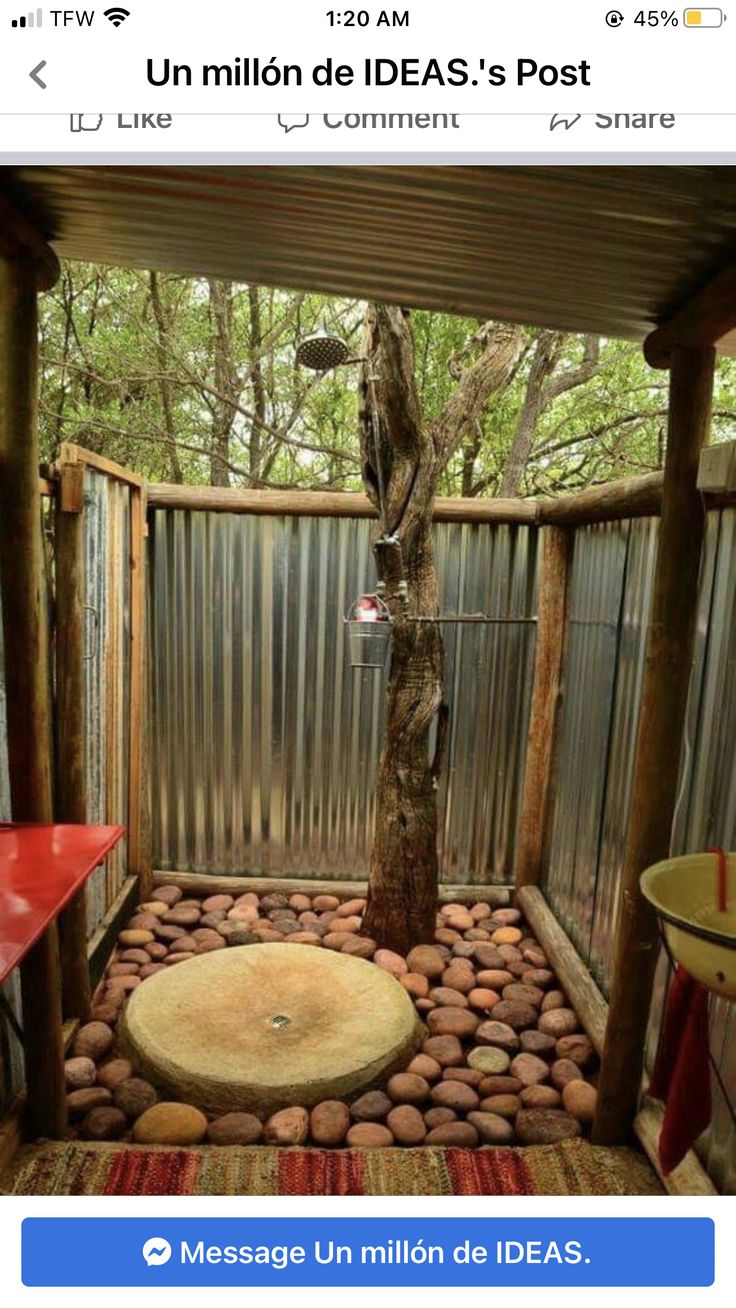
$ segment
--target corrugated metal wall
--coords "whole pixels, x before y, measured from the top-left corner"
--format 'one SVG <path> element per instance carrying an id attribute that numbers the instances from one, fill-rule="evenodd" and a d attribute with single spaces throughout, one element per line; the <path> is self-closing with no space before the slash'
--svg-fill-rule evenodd
<path id="1" fill-rule="evenodd" d="M 346 663 L 342 618 L 354 596 L 374 585 L 371 522 L 332 518 L 279 518 L 158 510 L 151 517 L 149 545 L 152 786 L 154 865 L 219 873 L 252 871 L 338 878 L 365 874 L 373 821 L 373 782 L 383 729 L 385 682 L 379 673 L 351 673 Z M 536 533 L 528 528 L 443 524 L 435 529 L 443 611 L 478 611 L 519 622 L 494 626 L 446 626 L 446 683 L 453 719 L 442 800 L 443 875 L 446 881 L 505 881 L 510 877 L 533 663 Z"/>
<path id="2" fill-rule="evenodd" d="M 570 628 L 565 664 L 565 692 L 559 738 L 559 766 L 544 884 L 550 903 L 605 992 L 610 987 L 614 933 L 629 807 L 647 623 L 656 555 L 657 521 L 641 521 L 580 529 L 576 534 L 572 578 Z M 736 509 L 709 514 L 701 573 L 699 610 L 678 801 L 672 843 L 674 854 L 700 850 L 713 843 L 736 848 Z M 736 1193 L 736 1132 L 726 1098 L 714 1080 L 714 1121 L 702 1145 L 703 1158 L 713 1179 L 724 1193 Z M 736 1006 L 711 1001 L 711 1049 L 731 1102 L 736 1105 Z M 656 977 L 648 1058 L 653 1059 L 667 988 L 667 965 L 663 958 Z"/>

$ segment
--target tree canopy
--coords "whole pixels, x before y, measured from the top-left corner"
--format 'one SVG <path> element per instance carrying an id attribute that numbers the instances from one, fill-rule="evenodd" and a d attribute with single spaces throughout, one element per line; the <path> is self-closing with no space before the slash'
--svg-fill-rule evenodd
<path id="1" fill-rule="evenodd" d="M 42 303 L 40 420 L 42 456 L 52 462 L 62 441 L 73 441 L 125 464 L 151 480 L 255 487 L 361 489 L 356 366 L 319 376 L 299 368 L 294 358 L 299 340 L 323 329 L 343 337 L 359 356 L 367 306 L 357 301 L 215 280 L 67 263 L 57 286 Z M 468 422 L 438 486 L 448 495 L 555 495 L 662 466 L 668 377 L 647 367 L 637 344 L 528 327 L 509 379 Z M 436 312 L 416 311 L 411 314 L 418 397 L 427 422 L 440 420 L 461 374 L 480 357 L 497 324 Z M 736 362 L 723 359 L 718 362 L 714 410 L 714 440 L 733 439 L 736 434 Z"/>

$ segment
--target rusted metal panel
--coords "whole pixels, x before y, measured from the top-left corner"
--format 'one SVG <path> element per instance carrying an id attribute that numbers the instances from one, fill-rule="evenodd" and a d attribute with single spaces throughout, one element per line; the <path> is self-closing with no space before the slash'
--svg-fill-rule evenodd
<path id="1" fill-rule="evenodd" d="M 278 873 L 339 879 L 366 873 L 374 816 L 374 778 L 384 725 L 385 674 L 354 672 L 347 668 L 343 616 L 353 598 L 375 584 L 370 522 L 327 518 L 248 517 L 159 509 L 150 516 L 150 641 L 154 858 L 156 866 L 201 871 Z M 439 524 L 435 537 L 444 611 L 481 611 L 508 620 L 497 626 L 446 626 L 446 683 L 452 714 L 446 775 L 440 796 L 443 877 L 450 883 L 510 879 L 533 655 L 536 532 L 527 527 Z"/>
<path id="2" fill-rule="evenodd" d="M 736 169 L 728 167 L 502 166 L 379 166 L 367 163 L 360 166 L 155 167 L 111 166 L 7 169 L 0 188 L 53 242 L 62 257 L 290 287 L 639 340 L 732 257 L 736 212 Z"/>

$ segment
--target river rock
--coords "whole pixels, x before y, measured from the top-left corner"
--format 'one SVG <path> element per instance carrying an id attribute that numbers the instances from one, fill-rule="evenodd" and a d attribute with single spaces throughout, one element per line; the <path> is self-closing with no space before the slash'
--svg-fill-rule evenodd
<path id="1" fill-rule="evenodd" d="M 88 1112 L 80 1127 L 80 1137 L 85 1140 L 96 1141 L 110 1141 L 120 1139 L 128 1129 L 128 1121 L 126 1115 L 119 1109 L 113 1106 L 100 1106 Z"/>
<path id="2" fill-rule="evenodd" d="M 478 1016 L 466 1009 L 451 1007 L 439 1007 L 427 1014 L 427 1023 L 431 1034 L 445 1036 L 452 1035 L 460 1039 L 468 1038 L 473 1035 L 479 1023 Z"/>
<path id="3" fill-rule="evenodd" d="M 373 939 L 363 936 L 351 936 L 349 940 L 343 945 L 341 952 L 357 957 L 367 959 L 371 959 L 374 955 L 377 948 L 377 944 Z"/>
<path id="4" fill-rule="evenodd" d="M 97 1081 L 101 1085 L 112 1091 L 122 1082 L 132 1078 L 134 1073 L 133 1064 L 126 1058 L 117 1058 L 107 1062 L 100 1067 L 97 1072 Z"/>
<path id="5" fill-rule="evenodd" d="M 515 1054 L 519 1048 L 519 1037 L 510 1025 L 498 1020 L 493 1019 L 482 1022 L 475 1032 L 475 1038 L 478 1043 L 490 1045 L 503 1049 L 506 1053 Z"/>
<path id="6" fill-rule="evenodd" d="M 387 1116 L 386 1124 L 392 1133 L 396 1143 L 407 1146 L 417 1146 L 422 1143 L 427 1133 L 427 1127 L 420 1111 L 414 1106 L 407 1104 L 402 1104 L 393 1108 Z"/>
<path id="7" fill-rule="evenodd" d="M 358 1122 L 351 1127 L 347 1135 L 347 1145 L 351 1148 L 371 1149 L 391 1146 L 394 1142 L 393 1134 L 389 1128 L 376 1122 Z"/>
<path id="8" fill-rule="evenodd" d="M 500 1001 L 500 997 L 498 993 L 491 989 L 480 987 L 476 987 L 468 993 L 467 1001 L 471 1008 L 482 1013 L 489 1013 Z"/>
<path id="9" fill-rule="evenodd" d="M 503 1049 L 492 1046 L 476 1046 L 467 1054 L 467 1061 L 469 1066 L 482 1072 L 484 1076 L 504 1073 L 508 1070 L 510 1062 L 508 1053 Z"/>
<path id="10" fill-rule="evenodd" d="M 538 1009 L 544 997 L 544 993 L 540 988 L 519 982 L 514 982 L 505 987 L 503 991 L 503 999 L 507 1001 L 516 1001 Z"/>
<path id="11" fill-rule="evenodd" d="M 454 1035 L 433 1035 L 423 1042 L 422 1051 L 438 1062 L 443 1067 L 462 1065 L 465 1060 L 462 1046 L 458 1038 Z"/>
<path id="12" fill-rule="evenodd" d="M 567 1084 L 574 1081 L 583 1079 L 583 1073 L 576 1063 L 569 1059 L 558 1059 L 552 1063 L 550 1071 L 550 1078 L 554 1086 L 561 1091 L 562 1091 Z"/>
<path id="13" fill-rule="evenodd" d="M 480 1102 L 480 1110 L 499 1116 L 507 1120 L 513 1121 L 522 1106 L 519 1096 L 512 1094 L 500 1094 L 486 1097 Z"/>
<path id="14" fill-rule="evenodd" d="M 433 1107 L 424 1112 L 424 1120 L 429 1130 L 457 1119 L 457 1113 L 452 1109 L 441 1107 Z"/>
<path id="15" fill-rule="evenodd" d="M 99 1107 L 108 1106 L 112 1103 L 112 1093 L 103 1086 L 94 1086 L 75 1090 L 66 1095 L 66 1103 L 69 1116 L 73 1119 L 81 1118 L 94 1109 Z"/>
<path id="16" fill-rule="evenodd" d="M 107 974 L 109 978 L 115 977 L 137 975 L 139 971 L 140 964 L 117 962 L 110 965 L 107 970 Z"/>
<path id="17" fill-rule="evenodd" d="M 407 972 L 399 976 L 399 980 L 402 985 L 414 999 L 422 999 L 427 998 L 429 994 L 430 984 L 429 979 L 425 976 L 421 974 L 413 972 Z"/>
<path id="18" fill-rule="evenodd" d="M 484 901 L 477 903 L 470 908 L 471 915 L 476 922 L 480 922 L 491 918 L 492 914 L 492 908 L 490 904 Z"/>
<path id="19" fill-rule="evenodd" d="M 455 1121 L 446 1123 L 431 1129 L 425 1138 L 424 1144 L 429 1146 L 446 1147 L 473 1148 L 477 1146 L 479 1138 L 477 1128 L 470 1121 Z"/>
<path id="20" fill-rule="evenodd" d="M 397 977 L 409 971 L 406 960 L 395 952 L 387 949 L 378 949 L 374 955 L 374 962 L 380 967 Z"/>
<path id="21" fill-rule="evenodd" d="M 223 911 L 226 912 L 233 907 L 234 901 L 233 897 L 228 894 L 215 894 L 204 899 L 201 904 L 201 909 L 204 914 Z"/>
<path id="22" fill-rule="evenodd" d="M 475 1090 L 461 1082 L 447 1080 L 434 1085 L 431 1090 L 431 1099 L 434 1106 L 450 1108 L 457 1112 L 465 1113 L 478 1107 L 480 1100 Z"/>
<path id="23" fill-rule="evenodd" d="M 522 915 L 519 909 L 508 907 L 503 907 L 495 909 L 491 915 L 492 921 L 500 926 L 516 926 L 522 921 Z"/>
<path id="24" fill-rule="evenodd" d="M 154 940 L 154 936 L 153 931 L 145 929 L 125 929 L 118 934 L 118 944 L 123 948 L 137 947 L 146 945 Z"/>
<path id="25" fill-rule="evenodd" d="M 537 1010 L 533 1005 L 513 1000 L 502 999 L 494 1008 L 494 1020 L 512 1027 L 516 1032 L 535 1025 L 538 1015 Z"/>
<path id="26" fill-rule="evenodd" d="M 491 1111 L 486 1111 L 482 1104 L 480 1110 L 469 1112 L 467 1120 L 477 1131 L 483 1143 L 491 1145 L 508 1145 L 513 1143 L 514 1137 L 514 1130 L 511 1122 L 504 1117 Z"/>
<path id="27" fill-rule="evenodd" d="M 476 981 L 478 986 L 485 988 L 497 994 L 500 999 L 500 994 L 506 986 L 513 982 L 513 975 L 507 969 L 483 969 L 478 971 Z"/>
<path id="28" fill-rule="evenodd" d="M 315 896 L 312 902 L 314 910 L 319 912 L 332 911 L 336 911 L 340 906 L 340 901 L 338 897 L 328 894 L 322 894 Z"/>
<path id="29" fill-rule="evenodd" d="M 165 903 L 169 908 L 182 899 L 183 893 L 181 889 L 173 884 L 155 888 L 156 901 Z"/>
<path id="30" fill-rule="evenodd" d="M 423 1103 L 428 1099 L 430 1092 L 429 1083 L 422 1077 L 408 1072 L 396 1074 L 389 1079 L 386 1089 L 389 1098 L 395 1103 L 404 1103 L 414 1105 Z"/>
<path id="31" fill-rule="evenodd" d="M 454 990 L 465 995 L 469 994 L 475 987 L 475 976 L 472 966 L 468 964 L 467 960 L 456 959 L 444 970 L 441 979 L 443 988 Z"/>
<path id="32" fill-rule="evenodd" d="M 67 1059 L 64 1066 L 65 1083 L 68 1091 L 72 1091 L 87 1088 L 95 1084 L 97 1073 L 95 1062 L 89 1057 L 80 1056 Z"/>
<path id="33" fill-rule="evenodd" d="M 479 1086 L 483 1079 L 483 1074 L 480 1070 L 469 1067 L 456 1067 L 443 1069 L 442 1076 L 442 1080 L 457 1080 L 473 1087 Z"/>
<path id="34" fill-rule="evenodd" d="M 589 1067 L 594 1059 L 595 1053 L 592 1043 L 588 1037 L 581 1033 L 561 1037 L 557 1042 L 556 1047 L 557 1057 L 561 1059 L 569 1059 L 574 1062 L 582 1069 Z"/>
<path id="35" fill-rule="evenodd" d="M 579 1122 L 587 1124 L 592 1123 L 595 1116 L 597 1101 L 597 1091 L 594 1086 L 582 1080 L 576 1080 L 567 1083 L 562 1089 L 562 1102 L 565 1110 L 569 1113 Z"/>
<path id="36" fill-rule="evenodd" d="M 392 1100 L 382 1091 L 374 1090 L 365 1093 L 351 1104 L 351 1115 L 360 1122 L 374 1122 L 384 1119 L 393 1106 Z"/>
<path id="37" fill-rule="evenodd" d="M 516 1134 L 519 1142 L 525 1145 L 550 1144 L 579 1136 L 581 1132 L 580 1123 L 566 1111 L 550 1108 L 524 1108 L 518 1113 L 515 1123 Z"/>
<path id="38" fill-rule="evenodd" d="M 561 1104 L 561 1096 L 558 1090 L 547 1084 L 535 1084 L 524 1087 L 521 1091 L 519 1097 L 524 1108 L 555 1108 Z"/>
<path id="39" fill-rule="evenodd" d="M 544 991 L 555 981 L 553 972 L 547 969 L 536 969 L 532 968 L 524 971 L 521 978 L 522 984 L 534 986 Z"/>
<path id="40" fill-rule="evenodd" d="M 207 1130 L 207 1141 L 212 1144 L 224 1146 L 229 1145 L 249 1146 L 255 1144 L 261 1139 L 263 1132 L 263 1126 L 259 1119 L 253 1114 L 245 1112 L 231 1112 L 209 1123 Z"/>
<path id="41" fill-rule="evenodd" d="M 521 1081 L 523 1086 L 535 1085 L 548 1080 L 550 1073 L 549 1065 L 543 1059 L 532 1053 L 525 1052 L 517 1055 L 511 1062 L 511 1073 Z"/>
<path id="42" fill-rule="evenodd" d="M 442 1067 L 436 1060 L 425 1054 L 421 1053 L 416 1055 L 406 1069 L 407 1073 L 416 1075 L 430 1082 L 440 1079 L 442 1075 Z"/>
<path id="43" fill-rule="evenodd" d="M 321 1147 L 335 1147 L 343 1143 L 351 1124 L 350 1111 L 346 1103 L 336 1100 L 327 1100 L 317 1104 L 310 1112 L 310 1132 L 313 1142 Z"/>
<path id="44" fill-rule="evenodd" d="M 474 920 L 469 912 L 465 908 L 461 908 L 450 913 L 446 913 L 445 918 L 446 924 L 451 928 L 461 932 L 473 928 L 474 924 Z"/>
<path id="45" fill-rule="evenodd" d="M 145 951 L 151 961 L 162 961 L 166 956 L 168 951 L 166 945 L 159 941 L 153 941 L 145 946 Z"/>
<path id="46" fill-rule="evenodd" d="M 540 1016 L 538 1022 L 539 1029 L 545 1033 L 553 1036 L 557 1039 L 575 1033 L 579 1030 L 579 1023 L 576 1015 L 571 1008 L 559 1008 L 543 1012 Z"/>
<path id="47" fill-rule="evenodd" d="M 130 1118 L 137 1118 L 156 1103 L 158 1096 L 153 1086 L 142 1078 L 132 1077 L 119 1083 L 115 1088 L 113 1094 L 115 1105 Z"/>
<path id="48" fill-rule="evenodd" d="M 534 1054 L 540 1057 L 549 1058 L 554 1056 L 556 1049 L 556 1043 L 553 1037 L 535 1029 L 528 1029 L 520 1034 L 520 1044 L 522 1052 Z"/>
<path id="49" fill-rule="evenodd" d="M 133 1127 L 133 1138 L 136 1143 L 149 1144 L 189 1145 L 199 1143 L 205 1136 L 208 1124 L 205 1116 L 196 1108 L 190 1105 L 173 1102 L 161 1102 L 147 1109 L 136 1121 Z"/>
<path id="50" fill-rule="evenodd" d="M 461 939 L 460 933 L 450 928 L 442 926 L 435 931 L 435 941 L 439 944 L 451 947 Z"/>
<path id="51" fill-rule="evenodd" d="M 478 1092 L 481 1099 L 490 1097 L 497 1094 L 511 1094 L 518 1095 L 523 1087 L 518 1078 L 510 1075 L 493 1075 L 484 1077 L 478 1087 Z"/>
<path id="52" fill-rule="evenodd" d="M 491 943 L 476 943 L 473 947 L 473 957 L 481 969 L 486 970 L 506 970 L 503 956 L 499 951 L 498 947 Z"/>
<path id="53" fill-rule="evenodd" d="M 468 1000 L 463 992 L 442 985 L 433 988 L 429 993 L 429 997 L 436 1004 L 441 1007 L 450 1007 L 467 1009 L 468 1005 Z"/>
<path id="54" fill-rule="evenodd" d="M 80 1027 L 73 1042 L 73 1056 L 78 1057 L 86 1057 L 96 1063 L 100 1062 L 112 1047 L 114 1040 L 114 1033 L 108 1024 L 98 1021 L 93 1021 Z"/>
<path id="55" fill-rule="evenodd" d="M 517 945 L 522 939 L 522 933 L 516 926 L 499 926 L 493 933 L 491 939 L 493 944 L 498 946 L 507 945 Z"/>
<path id="56" fill-rule="evenodd" d="M 264 1126 L 264 1143 L 281 1146 L 295 1146 L 304 1144 L 308 1137 L 310 1120 L 308 1112 L 302 1106 L 294 1106 L 279 1111 L 269 1117 Z"/>

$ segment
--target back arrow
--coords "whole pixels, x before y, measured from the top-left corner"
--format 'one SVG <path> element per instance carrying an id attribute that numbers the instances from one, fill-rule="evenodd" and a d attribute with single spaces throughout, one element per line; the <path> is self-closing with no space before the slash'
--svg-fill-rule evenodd
<path id="1" fill-rule="evenodd" d="M 46 84 L 38 75 L 41 70 L 45 68 L 47 61 L 43 60 L 38 63 L 34 69 L 30 71 L 29 76 L 41 89 L 46 89 Z"/>

